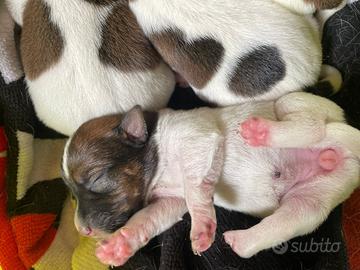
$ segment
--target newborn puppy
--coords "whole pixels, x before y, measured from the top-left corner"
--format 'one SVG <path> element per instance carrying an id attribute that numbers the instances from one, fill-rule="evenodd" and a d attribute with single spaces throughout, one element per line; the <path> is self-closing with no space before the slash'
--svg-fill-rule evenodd
<path id="1" fill-rule="evenodd" d="M 38 117 L 48 126 L 63 134 L 70 135 L 84 122 L 94 117 L 117 112 L 125 112 L 138 103 L 145 108 L 153 110 L 165 107 L 172 93 L 175 83 L 174 75 L 170 68 L 163 62 L 160 56 L 145 37 L 128 5 L 127 0 L 7 0 L 8 7 L 18 24 L 22 25 L 21 48 L 21 55 L 30 95 L 35 107 Z"/>
<path id="2" fill-rule="evenodd" d="M 75 223 L 78 230 L 87 236 L 107 239 L 98 247 L 97 256 L 102 262 L 113 265 L 121 265 L 152 238 L 178 222 L 185 212 L 189 211 L 192 221 L 190 236 L 194 252 L 198 254 L 208 249 L 213 242 L 216 229 L 216 219 L 214 205 L 264 218 L 259 224 L 247 230 L 228 231 L 224 234 L 225 240 L 238 255 L 246 258 L 295 237 L 312 232 L 326 219 L 331 210 L 346 199 L 359 184 L 360 132 L 344 123 L 343 112 L 337 105 L 326 99 L 308 93 L 298 92 L 286 95 L 274 102 L 256 102 L 219 109 L 202 108 L 189 111 L 164 110 L 157 112 L 142 111 L 138 105 L 125 114 L 110 115 L 94 119 L 82 125 L 68 141 L 65 147 L 62 166 L 64 179 L 77 200 Z"/>
<path id="3" fill-rule="evenodd" d="M 145 34 L 152 42 L 165 61 L 191 85 L 199 97 L 212 103 L 224 106 L 241 103 L 251 100 L 273 100 L 289 92 L 301 90 L 308 86 L 312 86 L 318 81 L 321 68 L 322 52 L 320 42 L 319 26 L 311 13 L 321 4 L 330 1 L 294 1 L 309 3 L 303 6 L 307 13 L 293 12 L 293 1 L 254 0 L 210 0 L 204 1 L 190 0 L 186 1 L 172 0 L 129 0 L 130 6 Z"/>

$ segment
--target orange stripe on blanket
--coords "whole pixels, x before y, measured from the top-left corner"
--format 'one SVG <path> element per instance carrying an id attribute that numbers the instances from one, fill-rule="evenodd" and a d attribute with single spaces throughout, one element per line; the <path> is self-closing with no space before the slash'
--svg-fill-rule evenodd
<path id="1" fill-rule="evenodd" d="M 16 216 L 11 218 L 11 222 L 15 236 L 18 247 L 19 256 L 24 263 L 26 267 L 30 268 L 46 251 L 50 245 L 54 238 L 56 233 L 56 228 L 52 227 L 55 220 L 56 216 L 55 214 L 25 214 L 27 215 Z"/>
<path id="2" fill-rule="evenodd" d="M 4 270 L 25 270 L 26 268 L 20 259 L 18 255 L 18 251 L 14 236 L 12 231 L 12 227 L 6 214 L 6 196 L 0 196 L 0 263 L 3 269 Z"/>
<path id="3" fill-rule="evenodd" d="M 0 193 L 0 264 L 3 270 L 25 270 L 26 268 L 20 259 L 18 255 L 18 251 L 17 246 L 10 222 L 7 216 L 6 208 L 6 204 L 7 198 L 4 190 L 4 186 L 3 167 L 6 159 L 0 159 L 1 175 L 0 180 L 0 188 L 1 186 Z"/>
<path id="4" fill-rule="evenodd" d="M 0 264 L 3 270 L 26 270 L 26 268 L 18 256 L 18 252 L 17 247 L 10 222 L 7 215 L 6 207 L 7 197 L 5 191 L 5 180 L 6 162 L 6 158 L 0 158 Z M 0 128 L 0 151 L 5 151 L 7 147 L 3 128 Z"/>

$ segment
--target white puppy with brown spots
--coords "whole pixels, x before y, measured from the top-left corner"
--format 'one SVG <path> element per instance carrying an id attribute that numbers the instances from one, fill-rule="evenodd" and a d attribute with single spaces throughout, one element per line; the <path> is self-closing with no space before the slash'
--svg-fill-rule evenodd
<path id="1" fill-rule="evenodd" d="M 45 124 L 63 134 L 70 135 L 84 122 L 92 118 L 110 113 L 127 111 L 136 104 L 140 104 L 145 108 L 154 110 L 165 107 L 173 91 L 175 83 L 174 75 L 170 68 L 165 64 L 142 32 L 128 6 L 127 0 L 6 0 L 8 7 L 17 23 L 22 26 L 20 49 L 29 92 L 38 116 Z"/>
<path id="2" fill-rule="evenodd" d="M 119 114 L 101 117 L 83 124 L 68 142 L 64 152 L 63 165 L 64 179 L 77 199 L 76 224 L 79 231 L 88 236 L 107 239 L 98 247 L 97 256 L 105 264 L 122 265 L 152 238 L 172 226 L 189 210 L 192 222 L 190 236 L 194 252 L 198 254 L 207 250 L 213 242 L 216 228 L 214 204 L 233 210 L 264 218 L 260 223 L 246 230 L 225 231 L 225 240 L 239 256 L 248 258 L 264 249 L 270 248 L 292 238 L 312 232 L 324 221 L 332 210 L 347 198 L 359 184 L 360 156 L 360 131 L 344 123 L 343 112 L 337 105 L 326 99 L 306 93 L 299 92 L 288 94 L 274 102 L 255 102 L 219 109 L 202 108 L 189 111 L 179 111 L 163 110 L 157 113 L 143 111 L 137 106 L 124 115 Z"/>
<path id="3" fill-rule="evenodd" d="M 251 100 L 273 100 L 289 92 L 302 90 L 306 87 L 313 86 L 318 80 L 320 75 L 322 59 L 320 28 L 312 13 L 321 8 L 332 8 L 342 4 L 343 0 L 204 0 L 200 1 L 194 0 L 183 1 L 179 0 L 129 0 L 130 6 L 143 30 L 167 63 L 187 81 L 201 98 L 210 102 L 223 106 L 241 103 Z M 332 82 L 338 89 L 341 76 L 333 69 L 337 83 Z"/>

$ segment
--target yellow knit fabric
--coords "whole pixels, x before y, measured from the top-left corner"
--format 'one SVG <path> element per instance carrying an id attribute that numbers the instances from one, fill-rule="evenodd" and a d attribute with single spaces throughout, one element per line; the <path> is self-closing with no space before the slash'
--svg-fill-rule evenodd
<path id="1" fill-rule="evenodd" d="M 84 237 L 80 237 L 80 243 L 73 253 L 72 262 L 72 269 L 75 270 L 107 270 L 108 266 L 101 264 L 95 255 L 96 241 L 93 239 L 88 238 Z"/>

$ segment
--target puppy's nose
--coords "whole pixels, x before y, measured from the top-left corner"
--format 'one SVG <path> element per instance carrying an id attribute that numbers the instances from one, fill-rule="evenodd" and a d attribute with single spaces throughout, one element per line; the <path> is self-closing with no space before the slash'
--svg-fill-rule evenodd
<path id="1" fill-rule="evenodd" d="M 84 235 L 85 236 L 91 236 L 93 232 L 91 228 L 89 227 L 80 227 L 79 230 L 80 234 Z"/>

